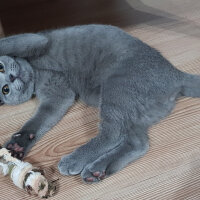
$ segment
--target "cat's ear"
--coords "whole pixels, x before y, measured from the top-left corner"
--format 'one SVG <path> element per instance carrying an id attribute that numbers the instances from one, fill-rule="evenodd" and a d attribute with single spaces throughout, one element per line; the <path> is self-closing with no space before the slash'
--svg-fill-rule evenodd
<path id="1" fill-rule="evenodd" d="M 29 57 L 38 56 L 44 53 L 47 47 L 48 43 L 48 38 L 45 37 L 45 36 L 38 34 L 34 34 L 28 33 L 26 34 L 22 34 L 11 36 L 4 38 L 0 39 L 0 56 L 6 55 L 10 56 L 25 57 Z"/>

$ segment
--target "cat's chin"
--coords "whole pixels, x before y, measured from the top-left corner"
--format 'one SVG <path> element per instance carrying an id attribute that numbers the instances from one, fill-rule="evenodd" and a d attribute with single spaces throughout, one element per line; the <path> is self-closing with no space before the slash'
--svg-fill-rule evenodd
<path id="1" fill-rule="evenodd" d="M 33 77 L 34 73 L 32 68 L 30 64 L 24 59 L 20 58 L 16 58 L 16 60 L 20 67 L 18 78 L 25 84 L 26 84 L 31 81 L 33 81 Z"/>
<path id="2" fill-rule="evenodd" d="M 29 82 L 33 81 L 33 72 L 28 70 L 29 71 L 21 70 L 20 71 L 19 76 L 16 78 L 20 79 L 20 82 L 21 80 L 24 84 L 28 84 Z"/>
<path id="3" fill-rule="evenodd" d="M 31 100 L 31 98 L 34 93 L 34 82 L 33 81 L 29 81 L 28 84 L 27 82 L 24 90 L 23 93 L 24 94 L 20 96 L 21 102 L 25 102 L 29 100 L 30 98 Z"/>

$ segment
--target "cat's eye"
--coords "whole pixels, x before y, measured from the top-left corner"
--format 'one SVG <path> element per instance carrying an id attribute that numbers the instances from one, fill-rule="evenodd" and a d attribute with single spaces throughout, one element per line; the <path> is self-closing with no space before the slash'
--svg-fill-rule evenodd
<path id="1" fill-rule="evenodd" d="M 0 72 L 3 73 L 5 72 L 4 67 L 2 63 L 0 63 Z"/>
<path id="2" fill-rule="evenodd" d="M 2 92 L 4 95 L 8 94 L 10 90 L 9 89 L 8 85 L 5 85 L 4 87 L 3 85 Z"/>

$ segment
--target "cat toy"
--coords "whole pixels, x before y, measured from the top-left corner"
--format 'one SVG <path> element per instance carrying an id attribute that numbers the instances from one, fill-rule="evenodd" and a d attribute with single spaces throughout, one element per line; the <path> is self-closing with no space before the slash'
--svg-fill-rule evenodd
<path id="1" fill-rule="evenodd" d="M 21 161 L 11 156 L 11 153 L 5 148 L 1 148 L 0 146 L 0 174 L 3 174 L 4 176 L 9 175 L 14 184 L 18 187 L 25 190 L 26 191 L 31 195 L 35 195 L 40 197 L 41 198 L 46 198 L 51 197 L 55 193 L 56 187 L 54 181 L 50 182 L 45 178 L 43 170 L 33 167 L 30 163 Z"/>

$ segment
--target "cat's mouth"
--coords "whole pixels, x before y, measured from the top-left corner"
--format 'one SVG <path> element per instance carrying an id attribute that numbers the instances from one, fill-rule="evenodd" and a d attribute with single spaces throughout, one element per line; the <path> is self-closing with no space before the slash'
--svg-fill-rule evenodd
<path id="1" fill-rule="evenodd" d="M 13 83 L 16 90 L 21 91 L 24 87 L 24 83 L 20 78 L 16 78 L 14 82 Z"/>
<path id="2" fill-rule="evenodd" d="M 31 80 L 32 82 L 32 75 L 29 76 L 29 74 L 20 72 L 18 76 L 14 78 L 16 79 L 14 81 L 13 83 L 14 87 L 17 91 L 21 91 L 25 92 L 26 88 L 27 90 L 28 84 Z"/>

